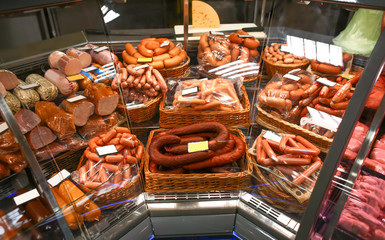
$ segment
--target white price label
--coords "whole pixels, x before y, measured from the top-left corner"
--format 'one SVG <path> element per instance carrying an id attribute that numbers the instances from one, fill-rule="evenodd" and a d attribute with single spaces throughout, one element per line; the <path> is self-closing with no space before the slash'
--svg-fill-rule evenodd
<path id="1" fill-rule="evenodd" d="M 337 66 L 343 66 L 342 52 L 342 48 L 338 46 L 332 45 L 330 45 L 330 51 L 329 60 L 330 64 Z"/>
<path id="2" fill-rule="evenodd" d="M 307 109 L 309 113 L 312 118 L 322 118 L 321 114 L 319 113 L 321 112 L 313 108 L 309 107 L 307 107 Z"/>
<path id="3" fill-rule="evenodd" d="M 0 124 L 0 134 L 1 134 L 7 130 L 8 130 L 8 126 L 6 122 L 4 122 Z"/>
<path id="4" fill-rule="evenodd" d="M 313 41 L 308 39 L 304 39 L 305 56 L 308 59 L 316 59 L 317 54 L 316 49 L 316 43 Z"/>
<path id="5" fill-rule="evenodd" d="M 86 97 L 82 95 L 77 95 L 79 96 L 72 97 L 67 99 L 67 101 L 71 103 L 85 99 L 86 99 Z"/>
<path id="6" fill-rule="evenodd" d="M 85 46 L 83 47 L 78 47 L 77 49 L 81 51 L 85 51 L 93 49 L 90 47 Z"/>
<path id="7" fill-rule="evenodd" d="M 224 33 L 223 32 L 211 31 L 210 30 L 210 34 L 213 35 L 222 35 L 223 37 Z"/>
<path id="8" fill-rule="evenodd" d="M 282 77 L 287 78 L 295 81 L 299 81 L 301 78 L 301 77 L 291 74 L 288 73 L 286 74 Z"/>
<path id="9" fill-rule="evenodd" d="M 40 85 L 36 83 L 31 83 L 33 84 L 20 85 L 19 87 L 24 90 L 30 89 L 33 88 L 41 86 Z"/>
<path id="10" fill-rule="evenodd" d="M 270 131 L 265 131 L 267 132 L 263 134 L 263 138 L 272 140 L 278 142 L 282 141 L 281 140 L 282 136 L 274 132 Z"/>
<path id="11" fill-rule="evenodd" d="M 34 189 L 27 192 L 13 198 L 13 199 L 17 206 L 18 206 L 29 201 L 34 199 L 40 196 L 39 191 L 38 193 L 37 189 Z"/>
<path id="12" fill-rule="evenodd" d="M 254 36 L 250 35 L 242 35 L 238 34 L 238 37 L 245 38 L 251 38 Z"/>
<path id="13" fill-rule="evenodd" d="M 329 80 L 325 78 L 319 78 L 317 79 L 316 80 L 316 81 L 322 84 L 330 87 L 334 87 L 337 83 Z"/>
<path id="14" fill-rule="evenodd" d="M 316 42 L 317 54 L 317 60 L 320 62 L 325 63 L 329 63 L 329 45 L 325 43 L 320 42 Z"/>
<path id="15" fill-rule="evenodd" d="M 146 106 L 146 105 L 142 103 L 140 104 L 126 104 L 126 110 L 131 110 L 141 108 Z"/>
<path id="16" fill-rule="evenodd" d="M 290 53 L 291 51 L 290 47 L 286 45 L 281 45 L 280 47 L 280 51 L 283 52 Z"/>
<path id="17" fill-rule="evenodd" d="M 52 177 L 48 180 L 46 181 L 52 186 L 50 187 L 55 187 L 61 183 L 63 181 L 68 178 L 71 174 L 65 169 L 64 169 L 58 173 L 54 176 Z"/>
<path id="18" fill-rule="evenodd" d="M 82 71 L 87 72 L 93 71 L 99 69 L 95 66 L 92 66 L 82 69 Z"/>
<path id="19" fill-rule="evenodd" d="M 103 46 L 101 47 L 100 47 L 93 49 L 93 51 L 98 53 L 104 50 L 108 50 L 109 48 L 107 46 Z"/>
<path id="20" fill-rule="evenodd" d="M 103 156 L 113 154 L 119 153 L 118 152 L 115 146 L 116 145 L 108 145 L 106 146 L 95 148 L 95 149 L 97 153 L 100 157 Z"/>
<path id="21" fill-rule="evenodd" d="M 292 53 L 297 56 L 305 56 L 304 49 L 304 47 L 303 38 L 302 38 L 291 36 L 291 45 Z"/>
<path id="22" fill-rule="evenodd" d="M 327 129 L 331 131 L 336 132 L 338 128 L 341 121 L 338 120 L 339 118 L 326 113 L 321 111 L 319 111 L 313 108 L 307 107 L 309 113 L 311 117 L 310 116 L 310 120 L 308 123 Z"/>
<path id="23" fill-rule="evenodd" d="M 147 64 L 142 64 L 144 65 L 140 65 L 133 67 L 134 70 L 138 70 L 144 68 L 151 66 Z"/>
<path id="24" fill-rule="evenodd" d="M 198 87 L 190 87 L 192 88 L 183 89 L 182 92 L 182 96 L 188 95 L 189 94 L 196 93 L 200 90 L 199 89 Z"/>

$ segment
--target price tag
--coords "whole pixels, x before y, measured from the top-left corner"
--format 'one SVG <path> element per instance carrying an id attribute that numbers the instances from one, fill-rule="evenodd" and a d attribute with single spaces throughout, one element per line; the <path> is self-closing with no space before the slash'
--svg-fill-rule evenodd
<path id="1" fill-rule="evenodd" d="M 136 70 L 144 68 L 151 66 L 147 64 L 142 64 L 144 65 L 139 65 L 132 68 Z"/>
<path id="2" fill-rule="evenodd" d="M 224 33 L 223 32 L 211 31 L 210 30 L 210 34 L 213 35 L 222 35 L 223 37 Z"/>
<path id="3" fill-rule="evenodd" d="M 330 50 L 329 60 L 330 64 L 337 66 L 343 66 L 342 52 L 342 48 L 338 46 L 332 45 L 329 46 Z"/>
<path id="4" fill-rule="evenodd" d="M 31 200 L 36 198 L 40 196 L 39 191 L 38 193 L 37 189 L 34 189 L 27 192 L 13 198 L 17 206 L 18 206 Z"/>
<path id="5" fill-rule="evenodd" d="M 287 78 L 295 81 L 299 81 L 301 78 L 301 77 L 291 74 L 288 73 L 286 74 L 282 77 Z"/>
<path id="6" fill-rule="evenodd" d="M 278 142 L 280 142 L 282 137 L 281 135 L 280 137 L 280 135 L 276 133 L 271 131 L 266 131 L 268 132 L 264 133 L 263 138 L 272 140 Z"/>
<path id="7" fill-rule="evenodd" d="M 76 81 L 84 79 L 84 76 L 80 74 L 75 74 L 77 75 L 68 76 L 66 77 L 68 81 Z"/>
<path id="8" fill-rule="evenodd" d="M 203 78 L 199 79 L 199 81 L 209 80 L 207 79 L 209 78 Z"/>
<path id="9" fill-rule="evenodd" d="M 308 110 L 311 117 L 309 122 L 308 123 L 327 129 L 331 131 L 336 132 L 342 119 L 331 115 L 321 111 L 319 111 L 313 108 L 309 107 L 307 107 Z"/>
<path id="10" fill-rule="evenodd" d="M 138 58 L 137 61 L 139 63 L 148 63 L 153 61 L 153 59 L 151 58 Z"/>
<path id="11" fill-rule="evenodd" d="M 200 90 L 199 89 L 198 87 L 190 87 L 192 88 L 183 89 L 182 92 L 182 96 L 188 95 L 189 94 L 196 93 Z"/>
<path id="12" fill-rule="evenodd" d="M 329 80 L 325 78 L 319 78 L 317 79 L 316 80 L 316 81 L 322 84 L 330 87 L 334 87 L 337 83 Z"/>
<path id="13" fill-rule="evenodd" d="M 287 52 L 292 53 L 293 53 L 292 37 L 291 39 L 292 36 L 288 35 L 287 35 L 286 38 L 287 46 L 289 51 Z"/>
<path id="14" fill-rule="evenodd" d="M 280 47 L 280 51 L 284 52 L 289 53 L 291 52 L 291 48 L 290 50 L 289 46 L 285 45 L 281 45 Z"/>
<path id="15" fill-rule="evenodd" d="M 325 43 L 320 42 L 316 42 L 317 60 L 320 62 L 325 63 L 329 63 L 329 45 Z"/>
<path id="16" fill-rule="evenodd" d="M 71 103 L 76 102 L 81 100 L 86 99 L 86 97 L 82 95 L 77 95 L 79 96 L 75 96 L 67 99 L 65 100 Z"/>
<path id="17" fill-rule="evenodd" d="M 308 59 L 316 59 L 317 54 L 316 49 L 316 43 L 314 41 L 306 39 L 304 39 L 305 56 Z"/>
<path id="18" fill-rule="evenodd" d="M 78 47 L 77 49 L 81 51 L 85 51 L 90 50 L 93 48 L 86 46 L 82 47 Z"/>
<path id="19" fill-rule="evenodd" d="M 50 187 L 54 187 L 58 185 L 63 181 L 68 178 L 71 174 L 65 169 L 63 169 L 63 170 L 59 172 L 59 173 L 47 180 L 47 182 L 52 186 Z"/>
<path id="20" fill-rule="evenodd" d="M 141 108 L 146 106 L 146 105 L 142 103 L 140 104 L 126 104 L 126 109 L 129 110 Z"/>
<path id="21" fill-rule="evenodd" d="M 291 36 L 292 48 L 292 53 L 297 56 L 305 56 L 304 49 L 304 47 L 303 38 L 302 38 Z"/>
<path id="22" fill-rule="evenodd" d="M 40 85 L 36 83 L 31 83 L 33 84 L 20 85 L 19 87 L 24 90 L 33 88 L 37 87 L 41 86 Z"/>
<path id="23" fill-rule="evenodd" d="M 312 118 L 322 118 L 322 115 L 319 113 L 321 112 L 313 108 L 309 107 L 307 107 L 307 109 L 309 113 Z"/>
<path id="24" fill-rule="evenodd" d="M 251 38 L 254 36 L 250 35 L 242 35 L 238 34 L 238 37 L 245 38 Z"/>
<path id="25" fill-rule="evenodd" d="M 87 72 L 94 71 L 98 69 L 96 66 L 92 66 L 82 69 L 82 71 Z"/>
<path id="26" fill-rule="evenodd" d="M 93 49 L 93 51 L 98 53 L 104 50 L 110 49 L 106 46 L 101 46 L 103 47 L 100 47 Z"/>
<path id="27" fill-rule="evenodd" d="M 100 157 L 107 155 L 119 153 L 118 152 L 115 146 L 115 145 L 109 145 L 105 146 L 96 148 L 95 149 L 97 153 Z"/>
<path id="28" fill-rule="evenodd" d="M 160 44 L 160 47 L 164 47 L 170 45 L 170 44 L 169 40 L 167 40 L 163 42 Z"/>
<path id="29" fill-rule="evenodd" d="M 208 151 L 209 149 L 208 145 L 208 141 L 202 141 L 198 142 L 192 142 L 188 143 L 188 153 L 199 152 L 204 151 Z"/>
<path id="30" fill-rule="evenodd" d="M 6 122 L 4 122 L 0 124 L 0 134 L 1 134 L 7 130 L 8 130 L 8 126 Z"/>
<path id="31" fill-rule="evenodd" d="M 349 80 L 353 78 L 354 76 L 355 78 L 355 75 L 349 74 L 342 74 L 341 77 L 342 77 Z"/>

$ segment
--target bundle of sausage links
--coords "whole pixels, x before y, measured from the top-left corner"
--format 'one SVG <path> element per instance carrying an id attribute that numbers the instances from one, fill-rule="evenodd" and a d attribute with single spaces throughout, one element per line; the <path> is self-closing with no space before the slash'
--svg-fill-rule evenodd
<path id="1" fill-rule="evenodd" d="M 160 92 L 167 93 L 167 85 L 163 77 L 158 70 L 148 65 L 136 66 L 131 64 L 126 67 L 119 68 L 117 75 L 114 78 L 110 87 L 115 90 L 121 88 L 126 102 L 131 102 L 136 100 L 140 103 L 144 103 L 149 101 L 153 99 L 158 96 Z"/>
<path id="2" fill-rule="evenodd" d="M 183 109 L 200 110 L 219 110 L 230 111 L 243 109 L 235 90 L 233 83 L 228 80 L 217 78 L 210 80 L 200 80 L 196 79 L 180 82 L 176 92 L 174 96 L 173 106 L 175 110 Z M 184 90 L 195 88 L 193 87 L 198 87 L 198 91 L 190 94 L 183 95 Z"/>
<path id="3" fill-rule="evenodd" d="M 150 158 L 150 171 L 156 173 L 163 173 L 174 174 L 183 173 L 189 170 L 199 170 L 206 169 L 209 171 L 217 171 L 217 168 L 234 162 L 243 157 L 246 149 L 246 144 L 242 139 L 230 133 L 226 126 L 217 122 L 204 122 L 167 130 L 156 135 L 152 140 L 148 150 Z M 189 153 L 188 143 L 208 141 L 208 149 L 205 151 L 193 152 Z"/>
<path id="4" fill-rule="evenodd" d="M 299 64 L 308 62 L 309 60 L 302 56 L 297 56 L 290 53 L 287 53 L 280 50 L 280 47 L 286 44 L 276 43 L 272 43 L 271 45 L 266 47 L 264 50 L 263 54 L 266 59 L 267 60 L 277 64 Z"/>
<path id="5" fill-rule="evenodd" d="M 216 67 L 238 60 L 242 60 L 246 62 L 254 61 L 259 54 L 256 48 L 260 45 L 260 41 L 243 30 L 239 30 L 235 33 L 232 33 L 228 38 L 223 35 L 207 34 L 209 33 L 204 34 L 201 36 L 198 48 L 198 59 L 200 64 Z"/>
<path id="6" fill-rule="evenodd" d="M 257 163 L 264 166 L 289 165 L 295 166 L 298 165 L 302 166 L 311 164 L 308 168 L 293 179 L 292 183 L 299 185 L 321 167 L 323 163 L 318 156 L 320 153 L 320 149 L 315 146 L 304 138 L 298 135 L 286 134 L 281 134 L 280 142 L 270 139 L 272 138 L 264 138 L 264 135 L 260 135 L 256 140 L 255 144 Z"/>
<path id="7" fill-rule="evenodd" d="M 138 163 L 143 156 L 144 151 L 144 147 L 137 138 L 136 136 L 131 134 L 128 128 L 121 127 L 117 127 L 97 137 L 92 138 L 88 143 L 89 145 L 84 152 L 84 156 L 87 158 L 87 162 L 78 170 L 79 174 L 79 183 L 90 189 L 98 187 L 102 184 L 104 184 L 102 187 L 122 188 L 128 184 L 134 176 L 131 176 L 131 170 L 130 165 Z M 114 154 L 99 156 L 96 149 L 107 145 L 114 145 L 118 153 Z"/>
<path id="8" fill-rule="evenodd" d="M 181 46 L 177 46 L 170 40 L 166 38 L 147 38 L 141 40 L 136 49 L 130 42 L 125 45 L 125 49 L 122 53 L 122 57 L 124 62 L 128 64 L 139 64 L 138 59 L 143 58 L 151 58 L 151 62 L 147 63 L 156 69 L 170 68 L 178 66 L 185 60 L 187 59 L 187 51 L 183 50 Z"/>

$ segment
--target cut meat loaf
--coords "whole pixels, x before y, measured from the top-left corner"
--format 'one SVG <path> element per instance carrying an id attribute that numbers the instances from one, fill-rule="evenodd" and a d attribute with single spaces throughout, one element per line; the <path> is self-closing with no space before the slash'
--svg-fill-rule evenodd
<path id="1" fill-rule="evenodd" d="M 17 122 L 22 133 L 24 134 L 28 132 L 40 124 L 41 120 L 39 116 L 37 114 L 30 110 L 22 108 L 22 109 L 19 110 L 14 116 Z"/>
<path id="2" fill-rule="evenodd" d="M 73 102 L 69 102 L 65 99 L 61 104 L 61 105 L 65 111 L 71 114 L 73 114 L 74 122 L 75 126 L 84 126 L 89 118 L 94 112 L 95 107 L 94 104 L 87 100 L 84 99 L 79 101 Z"/>
<path id="3" fill-rule="evenodd" d="M 87 99 L 95 105 L 95 113 L 98 115 L 103 116 L 108 115 L 114 112 L 118 104 L 119 100 L 119 94 L 111 89 L 111 87 L 107 86 L 106 85 L 102 83 L 97 83 L 99 84 L 93 84 L 88 86 L 84 91 L 83 95 L 87 97 Z"/>
<path id="4" fill-rule="evenodd" d="M 30 145 L 34 150 L 39 149 L 51 143 L 56 140 L 57 137 L 56 136 L 49 128 L 42 126 L 41 127 L 37 127 L 31 130 L 31 132 L 29 133 L 27 138 Z"/>

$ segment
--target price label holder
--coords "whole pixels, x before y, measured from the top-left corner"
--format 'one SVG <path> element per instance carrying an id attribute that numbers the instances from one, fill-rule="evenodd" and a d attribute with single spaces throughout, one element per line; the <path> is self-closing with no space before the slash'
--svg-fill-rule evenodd
<path id="1" fill-rule="evenodd" d="M 280 142 L 282 137 L 282 136 L 274 132 L 270 131 L 266 131 L 263 135 L 263 138 L 272 140 L 278 142 Z"/>
<path id="2" fill-rule="evenodd" d="M 135 70 L 139 70 L 140 69 L 149 67 L 151 65 L 145 64 L 141 65 L 139 65 L 132 68 Z"/>
<path id="3" fill-rule="evenodd" d="M 210 30 L 210 34 L 213 35 L 217 35 L 224 36 L 225 34 L 223 32 L 211 31 Z"/>
<path id="4" fill-rule="evenodd" d="M 84 76 L 80 74 L 78 74 L 69 76 L 66 77 L 68 81 L 76 81 L 84 79 Z"/>
<path id="5" fill-rule="evenodd" d="M 317 77 L 316 82 L 318 82 L 329 87 L 333 87 L 338 83 L 329 80 L 325 78 L 318 78 Z"/>
<path id="6" fill-rule="evenodd" d="M 39 191 L 38 193 L 37 189 L 34 189 L 27 192 L 13 198 L 13 199 L 17 206 L 21 205 L 40 196 Z"/>
<path id="7" fill-rule="evenodd" d="M 304 39 L 305 56 L 308 59 L 316 59 L 317 56 L 316 45 L 315 41 L 314 41 L 308 39 Z"/>
<path id="8" fill-rule="evenodd" d="M 188 143 L 188 153 L 199 152 L 207 151 L 209 150 L 208 141 L 202 141 L 198 142 L 192 142 Z"/>
<path id="9" fill-rule="evenodd" d="M 100 47 L 93 49 L 93 51 L 98 53 L 104 50 L 108 50 L 109 48 L 107 46 L 103 46 L 101 47 Z"/>
<path id="10" fill-rule="evenodd" d="M 330 64 L 337 66 L 343 66 L 343 61 L 342 57 L 343 53 L 342 52 L 342 48 L 338 46 L 332 45 L 329 46 L 330 50 L 329 60 Z"/>
<path id="11" fill-rule="evenodd" d="M 95 150 L 100 157 L 107 155 L 119 153 L 118 152 L 115 146 L 116 145 L 106 145 L 108 146 L 104 146 L 96 148 L 95 149 Z"/>
<path id="12" fill-rule="evenodd" d="M 8 126 L 6 122 L 4 122 L 0 124 L 0 134 L 4 133 L 7 129 L 8 130 L 9 127 Z"/>
<path id="13" fill-rule="evenodd" d="M 47 180 L 47 182 L 52 186 L 50 187 L 55 187 L 61 183 L 63 181 L 68 178 L 71 174 L 65 169 L 63 169 L 63 170 L 59 172 L 59 173 Z"/>
<path id="14" fill-rule="evenodd" d="M 243 38 L 251 38 L 254 36 L 250 35 L 242 35 L 238 34 L 238 37 Z"/>
<path id="15" fill-rule="evenodd" d="M 88 72 L 94 71 L 98 69 L 96 66 L 90 66 L 86 68 L 81 69 L 83 70 L 81 71 Z"/>
<path id="16" fill-rule="evenodd" d="M 140 104 L 133 103 L 130 103 L 126 104 L 126 110 L 131 110 L 141 108 L 146 107 L 146 105 L 142 103 Z"/>
<path id="17" fill-rule="evenodd" d="M 320 42 L 316 42 L 317 56 L 317 60 L 320 62 L 325 63 L 329 63 L 329 45 L 325 43 Z"/>
<path id="18" fill-rule="evenodd" d="M 302 38 L 291 36 L 292 49 L 292 53 L 297 56 L 301 56 L 299 57 L 305 56 L 304 47 L 304 45 L 303 38 Z"/>
<path id="19" fill-rule="evenodd" d="M 298 81 L 302 78 L 301 77 L 288 73 L 283 76 L 283 77 L 294 81 Z"/>
<path id="20" fill-rule="evenodd" d="M 193 93 L 197 93 L 199 90 L 200 89 L 196 86 L 197 87 L 193 87 L 185 89 L 182 90 L 182 96 L 188 95 Z"/>
<path id="21" fill-rule="evenodd" d="M 86 97 L 82 95 L 77 95 L 79 96 L 75 96 L 67 99 L 65 100 L 71 103 L 76 102 L 81 100 L 86 99 Z"/>
<path id="22" fill-rule="evenodd" d="M 81 51 L 87 51 L 93 49 L 90 47 L 85 46 L 83 47 L 82 47 L 75 48 Z"/>
<path id="23" fill-rule="evenodd" d="M 138 58 L 137 61 L 137 63 L 149 63 L 153 61 L 153 58 Z"/>
<path id="24" fill-rule="evenodd" d="M 25 90 L 37 87 L 41 86 L 40 85 L 36 83 L 31 83 L 33 84 L 19 85 L 19 87 L 24 90 Z"/>

